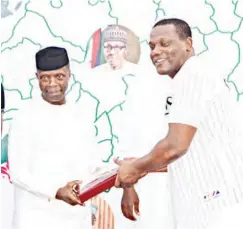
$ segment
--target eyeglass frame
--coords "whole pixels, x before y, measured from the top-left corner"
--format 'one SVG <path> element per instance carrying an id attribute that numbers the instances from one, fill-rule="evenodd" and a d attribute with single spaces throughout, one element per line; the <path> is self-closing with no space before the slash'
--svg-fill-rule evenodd
<path id="1" fill-rule="evenodd" d="M 107 50 L 110 52 L 114 49 L 115 52 L 119 52 L 120 51 L 124 48 L 128 48 L 127 47 L 126 45 L 121 46 L 117 45 L 111 46 L 113 45 L 104 45 L 103 48 L 106 49 L 110 48 L 110 50 Z"/>

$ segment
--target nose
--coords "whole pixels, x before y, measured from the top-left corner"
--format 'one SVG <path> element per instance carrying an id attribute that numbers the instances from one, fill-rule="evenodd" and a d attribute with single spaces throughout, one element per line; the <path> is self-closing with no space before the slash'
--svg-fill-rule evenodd
<path id="1" fill-rule="evenodd" d="M 151 49 L 151 57 L 158 56 L 156 55 L 161 55 L 163 51 L 163 49 L 157 45 L 156 45 L 152 51 Z"/>
<path id="2" fill-rule="evenodd" d="M 55 77 L 50 77 L 49 84 L 49 86 L 56 86 L 56 81 Z"/>
<path id="3" fill-rule="evenodd" d="M 110 52 L 110 54 L 115 54 L 115 51 L 113 47 Z"/>

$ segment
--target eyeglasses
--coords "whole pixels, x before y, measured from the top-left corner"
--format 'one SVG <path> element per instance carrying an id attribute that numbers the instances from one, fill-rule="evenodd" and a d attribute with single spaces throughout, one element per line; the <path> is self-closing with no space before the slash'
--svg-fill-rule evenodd
<path id="1" fill-rule="evenodd" d="M 127 47 L 124 45 L 125 46 L 120 46 L 116 45 L 116 46 L 109 45 L 105 45 L 104 48 L 105 49 L 110 52 L 110 51 L 115 50 L 113 51 L 118 52 L 122 49 Z"/>

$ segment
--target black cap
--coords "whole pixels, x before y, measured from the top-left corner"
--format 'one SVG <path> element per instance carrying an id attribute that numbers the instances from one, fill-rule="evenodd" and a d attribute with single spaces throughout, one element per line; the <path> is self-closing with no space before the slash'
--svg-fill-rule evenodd
<path id="1" fill-rule="evenodd" d="M 5 109 L 5 96 L 3 86 L 1 83 L 1 110 Z"/>
<path id="2" fill-rule="evenodd" d="M 61 68 L 68 64 L 69 64 L 69 60 L 67 52 L 65 48 L 56 47 L 52 46 L 54 47 L 48 47 L 41 50 L 36 53 L 36 66 L 37 70 L 43 71 L 47 71 L 54 70 Z"/>

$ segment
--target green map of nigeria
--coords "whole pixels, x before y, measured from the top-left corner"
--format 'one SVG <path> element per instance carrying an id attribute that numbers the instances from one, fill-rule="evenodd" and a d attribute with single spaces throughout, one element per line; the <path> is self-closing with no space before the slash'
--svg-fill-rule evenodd
<path id="1" fill-rule="evenodd" d="M 168 17 L 176 17 L 186 20 L 192 28 L 196 54 L 217 64 L 222 71 L 235 98 L 243 107 L 243 65 L 242 61 L 243 49 L 243 0 L 186 0 L 182 1 L 170 0 L 142 0 L 132 0 L 124 0 L 120 1 L 114 0 L 91 0 L 87 1 L 71 0 L 45 0 L 37 1 L 1 0 L 1 17 L 2 21 L 1 36 L 1 78 L 6 91 L 6 108 L 4 120 L 4 132 L 7 133 L 9 124 L 16 114 L 20 106 L 27 101 L 38 95 L 38 84 L 35 78 L 35 53 L 41 48 L 52 45 L 64 47 L 68 50 L 71 62 L 72 77 L 67 96 L 72 100 L 89 105 L 93 122 L 94 122 L 97 141 L 105 151 L 101 159 L 107 163 L 114 154 L 116 146 L 119 142 L 119 117 L 122 113 L 123 108 L 132 80 L 138 76 L 132 72 L 122 76 L 117 87 L 122 88 L 123 92 L 114 104 L 105 107 L 102 100 L 93 90 L 84 84 L 84 79 L 88 77 L 90 68 L 92 34 L 99 28 L 103 28 L 109 24 L 120 24 L 129 28 L 138 36 L 141 47 L 140 64 L 150 66 L 148 40 L 151 27 L 157 20 Z"/>

